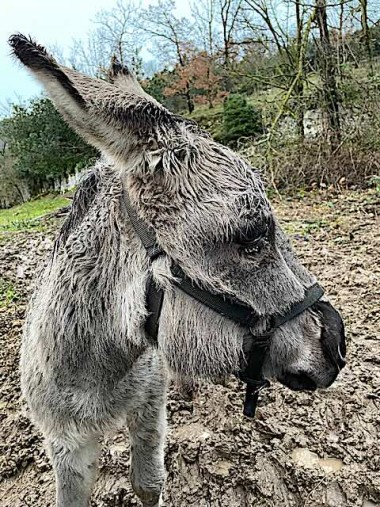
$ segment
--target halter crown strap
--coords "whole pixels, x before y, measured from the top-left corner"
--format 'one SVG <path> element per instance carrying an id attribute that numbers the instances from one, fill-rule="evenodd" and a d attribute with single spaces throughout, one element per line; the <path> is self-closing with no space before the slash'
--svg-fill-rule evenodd
<path id="1" fill-rule="evenodd" d="M 136 233 L 139 237 L 151 261 L 155 260 L 156 258 L 164 253 L 160 246 L 158 245 L 155 232 L 152 228 L 141 219 L 138 216 L 130 201 L 128 193 L 124 191 L 121 199 L 122 203 Z M 149 313 L 144 326 L 147 335 L 154 344 L 157 344 L 157 340 L 159 328 L 159 321 L 164 298 L 164 291 L 158 286 L 150 273 L 147 281 L 146 302 L 146 306 Z"/>
<path id="2" fill-rule="evenodd" d="M 136 211 L 132 205 L 128 194 L 125 190 L 122 195 L 121 201 L 130 220 L 132 224 L 133 228 L 140 239 L 142 243 L 145 248 L 150 259 L 153 260 L 160 255 L 164 253 L 160 246 L 158 245 L 156 235 L 154 229 L 150 226 L 138 216 Z"/>

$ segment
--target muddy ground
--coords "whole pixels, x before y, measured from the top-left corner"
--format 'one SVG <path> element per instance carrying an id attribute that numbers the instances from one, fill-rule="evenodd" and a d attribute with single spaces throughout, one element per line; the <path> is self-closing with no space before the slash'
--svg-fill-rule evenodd
<path id="1" fill-rule="evenodd" d="M 379 317 L 380 285 L 380 224 L 376 214 L 380 202 L 374 191 L 337 194 L 318 193 L 291 200 L 277 200 L 274 205 L 304 262 L 317 276 L 344 317 L 349 341 L 347 366 L 336 383 L 326 391 L 296 394 L 276 383 L 263 394 L 257 417 L 253 422 L 242 416 L 243 387 L 231 378 L 226 385 L 202 385 L 193 401 L 184 401 L 177 391 L 172 388 L 168 404 L 169 433 L 166 454 L 168 474 L 164 506 L 231 507 L 349 507 L 380 507 L 380 457 L 379 448 L 380 368 Z M 0 244 L 0 269 L 3 287 L 3 301 L 0 308 L 1 328 L 0 361 L 0 440 L 1 450 L 0 473 L 0 507 L 43 507 L 53 505 L 54 488 L 52 471 L 44 452 L 40 435 L 30 423 L 20 396 L 18 377 L 18 350 L 26 303 L 37 263 L 51 247 L 58 221 L 46 222 L 48 230 L 43 232 L 22 232 L 3 237 Z M 125 431 L 106 438 L 100 464 L 100 471 L 92 501 L 93 506 L 138 506 L 128 480 L 128 437 Z"/>

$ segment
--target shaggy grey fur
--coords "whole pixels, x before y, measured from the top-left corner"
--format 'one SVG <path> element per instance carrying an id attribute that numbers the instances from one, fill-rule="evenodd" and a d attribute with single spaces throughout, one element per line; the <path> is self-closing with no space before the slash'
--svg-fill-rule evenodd
<path id="1" fill-rule="evenodd" d="M 300 264 L 274 217 L 258 173 L 232 151 L 216 143 L 193 123 L 172 114 L 145 93 L 128 71 L 115 63 L 111 73 L 112 83 L 89 78 L 57 64 L 42 48 L 19 34 L 9 40 L 15 53 L 42 83 L 65 119 L 82 136 L 103 152 L 104 156 L 77 191 L 70 215 L 60 233 L 49 263 L 38 282 L 30 307 L 24 334 L 21 354 L 22 388 L 36 422 L 44 434 L 56 475 L 58 507 L 83 507 L 87 505 L 95 475 L 99 436 L 121 424 L 128 424 L 132 446 L 131 478 L 134 489 L 146 507 L 158 504 L 164 481 L 163 449 L 165 433 L 165 404 L 168 366 L 174 373 L 188 378 L 226 375 L 238 369 L 242 359 L 242 348 L 248 346 L 247 331 L 192 299 L 173 285 L 170 265 L 173 260 L 197 283 L 209 290 L 236 296 L 264 316 L 286 311 L 292 303 L 303 299 L 304 289 L 315 280 Z M 301 388 L 299 375 L 305 375 L 315 386 L 326 387 L 335 379 L 339 369 L 338 355 L 345 355 L 340 319 L 332 308 L 328 321 L 325 310 L 315 306 L 282 326 L 273 337 L 264 370 L 267 376 L 274 377 L 294 388 Z M 150 272 L 165 291 L 157 348 L 153 348 L 144 333 L 146 280 Z M 128 192 L 132 203 L 140 216 L 154 228 L 159 242 L 166 254 L 149 265 L 147 255 L 126 214 L 122 203 L 124 190 Z"/>

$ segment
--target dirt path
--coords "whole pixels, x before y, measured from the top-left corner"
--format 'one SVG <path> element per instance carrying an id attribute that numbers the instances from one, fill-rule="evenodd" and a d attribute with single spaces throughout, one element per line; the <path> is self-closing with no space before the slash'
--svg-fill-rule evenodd
<path id="1" fill-rule="evenodd" d="M 168 476 L 165 498 L 166 507 L 349 507 L 380 507 L 380 458 L 379 445 L 380 423 L 380 368 L 379 317 L 380 285 L 380 223 L 376 215 L 380 202 L 373 192 L 352 193 L 333 196 L 325 194 L 306 195 L 303 199 L 275 203 L 276 210 L 293 239 L 295 247 L 308 267 L 316 274 L 334 303 L 342 311 L 349 333 L 348 365 L 337 382 L 326 392 L 296 394 L 278 385 L 273 386 L 263 395 L 257 418 L 252 422 L 242 417 L 243 387 L 231 379 L 227 385 L 201 385 L 193 402 L 185 401 L 172 389 L 168 405 L 169 433 L 166 457 Z M 31 425 L 21 402 L 18 381 L 18 349 L 26 302 L 36 265 L 50 247 L 56 226 L 52 225 L 50 233 L 22 233 L 1 239 L 0 247 L 0 291 L 8 302 L 0 306 L 1 332 L 0 355 L 0 507 L 43 507 L 53 505 L 53 476 L 38 433 Z M 125 432 L 107 438 L 101 460 L 100 472 L 93 498 L 92 506 L 138 506 L 128 480 L 128 438 Z"/>

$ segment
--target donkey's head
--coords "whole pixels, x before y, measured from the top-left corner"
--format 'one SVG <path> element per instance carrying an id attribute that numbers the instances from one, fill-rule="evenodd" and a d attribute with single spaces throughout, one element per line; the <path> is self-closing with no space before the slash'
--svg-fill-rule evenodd
<path id="1" fill-rule="evenodd" d="M 217 375 L 238 369 L 242 350 L 247 344 L 248 331 L 223 316 L 216 313 L 173 286 L 170 265 L 174 261 L 196 283 L 210 292 L 237 298 L 262 316 L 254 332 L 259 335 L 273 315 L 286 313 L 293 304 L 303 299 L 306 289 L 315 283 L 315 279 L 298 261 L 285 235 L 276 221 L 257 172 L 231 150 L 216 143 L 192 122 L 171 113 L 146 93 L 127 70 L 114 61 L 109 82 L 90 78 L 60 65 L 41 47 L 21 35 L 15 35 L 9 40 L 15 54 L 43 84 L 63 117 L 82 137 L 106 154 L 120 173 L 136 212 L 155 230 L 159 244 L 167 255 L 153 262 L 153 272 L 157 281 L 167 288 L 160 326 L 160 344 L 171 367 L 179 373 Z M 344 365 L 345 343 L 343 324 L 339 314 L 325 298 L 279 327 L 272 337 L 264 368 L 266 375 L 275 377 L 293 389 L 313 389 L 330 385 Z"/>

